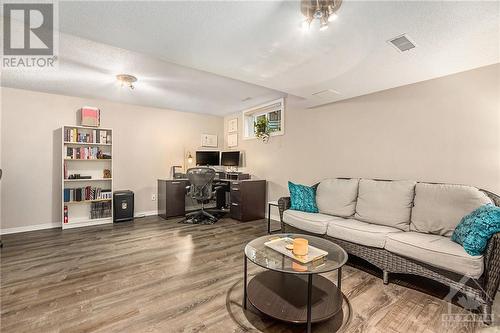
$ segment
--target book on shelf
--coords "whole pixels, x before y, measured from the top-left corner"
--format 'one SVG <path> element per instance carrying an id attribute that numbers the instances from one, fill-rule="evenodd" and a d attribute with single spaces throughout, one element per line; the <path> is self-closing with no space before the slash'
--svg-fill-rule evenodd
<path id="1" fill-rule="evenodd" d="M 64 141 L 71 143 L 90 143 L 111 144 L 111 132 L 107 130 L 95 129 L 68 128 L 65 128 L 64 133 Z"/>
<path id="2" fill-rule="evenodd" d="M 63 170 L 64 174 L 64 176 L 63 174 L 64 179 L 68 179 L 68 171 L 66 162 L 63 163 L 64 169 L 63 167 L 64 171 Z"/>
<path id="3" fill-rule="evenodd" d="M 64 188 L 64 202 L 74 202 L 96 200 L 107 199 L 111 199 L 111 190 L 107 189 L 103 189 L 99 187 L 85 186 L 87 187 L 75 188 Z"/>
<path id="4" fill-rule="evenodd" d="M 104 218 L 111 217 L 111 203 L 110 201 L 106 201 L 104 202 L 95 202 L 91 203 L 90 218 L 93 219 Z"/>
<path id="5" fill-rule="evenodd" d="M 68 222 L 68 208 L 65 204 L 64 206 L 63 215 L 64 215 L 63 222 L 65 224 L 69 223 Z"/>
<path id="6" fill-rule="evenodd" d="M 112 191 L 107 189 L 106 190 L 102 190 L 101 188 L 100 195 L 101 199 L 112 199 Z"/>
<path id="7" fill-rule="evenodd" d="M 73 195 L 73 201 L 82 201 L 82 189 L 80 188 L 76 189 L 74 189 L 70 190 L 70 194 L 72 191 Z"/>
<path id="8" fill-rule="evenodd" d="M 99 143 L 107 143 L 107 135 L 106 131 L 99 131 Z"/>
<path id="9" fill-rule="evenodd" d="M 68 159 L 108 159 L 111 157 L 110 154 L 105 153 L 98 147 L 66 147 L 66 154 L 65 158 Z"/>

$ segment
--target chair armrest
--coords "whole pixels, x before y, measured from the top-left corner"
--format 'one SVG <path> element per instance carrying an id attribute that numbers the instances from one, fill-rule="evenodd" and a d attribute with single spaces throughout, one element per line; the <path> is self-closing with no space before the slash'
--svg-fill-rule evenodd
<path id="1" fill-rule="evenodd" d="M 217 196 L 217 192 L 224 187 L 222 186 L 215 186 L 212 188 L 211 199 L 212 199 Z"/>
<path id="2" fill-rule="evenodd" d="M 496 233 L 490 239 L 485 252 L 484 263 L 485 264 L 484 271 L 484 285 L 485 291 L 489 300 L 493 302 L 499 286 L 500 282 L 500 233 Z"/>

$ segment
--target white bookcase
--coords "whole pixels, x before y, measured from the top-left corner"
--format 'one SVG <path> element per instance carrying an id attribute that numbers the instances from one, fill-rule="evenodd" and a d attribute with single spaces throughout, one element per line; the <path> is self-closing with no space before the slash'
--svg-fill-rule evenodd
<path id="1" fill-rule="evenodd" d="M 113 189 L 113 140 L 112 129 L 108 128 L 77 126 L 66 125 L 62 127 L 62 197 L 62 229 L 113 223 L 113 201 L 112 197 Z M 85 190 L 82 190 L 82 198 L 75 193 L 78 189 L 87 187 L 93 188 L 93 197 L 85 197 Z M 69 179 L 68 176 L 77 174 L 91 177 L 91 179 Z M 104 178 L 104 169 L 110 170 L 112 178 Z M 74 153 L 70 158 L 68 155 L 68 148 L 72 148 Z M 102 198 L 105 194 L 104 190 L 109 190 L 108 198 Z M 105 135 L 106 139 L 98 138 L 99 134 Z M 93 215 L 91 209 L 101 205 L 100 209 L 94 209 Z M 110 210 L 104 209 L 103 205 L 108 205 Z M 85 142 L 81 142 L 82 136 L 86 137 Z M 68 131 L 72 131 L 72 136 L 67 135 Z M 70 192 L 70 197 L 68 202 L 67 192 Z M 66 193 L 65 201 L 65 189 L 69 189 Z M 75 136 L 77 134 L 81 137 Z"/>

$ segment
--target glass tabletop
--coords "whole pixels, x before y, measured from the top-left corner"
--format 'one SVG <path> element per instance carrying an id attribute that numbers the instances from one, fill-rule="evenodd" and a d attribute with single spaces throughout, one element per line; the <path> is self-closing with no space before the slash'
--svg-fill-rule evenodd
<path id="1" fill-rule="evenodd" d="M 274 234 L 257 238 L 248 243 L 245 248 L 245 254 L 248 259 L 254 263 L 264 268 L 284 273 L 303 274 L 314 274 L 323 273 L 338 269 L 346 263 L 348 256 L 345 250 L 338 245 L 326 239 L 309 235 L 295 234 Z M 325 251 L 329 253 L 322 258 L 306 263 L 302 263 L 265 245 L 265 243 L 278 238 L 286 238 L 284 237 L 295 238 L 303 238 L 308 240 L 309 245 Z"/>

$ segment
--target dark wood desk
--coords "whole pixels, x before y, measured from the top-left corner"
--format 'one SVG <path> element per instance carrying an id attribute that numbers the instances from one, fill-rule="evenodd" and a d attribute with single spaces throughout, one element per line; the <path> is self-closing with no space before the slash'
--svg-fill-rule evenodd
<path id="1" fill-rule="evenodd" d="M 186 188 L 189 184 L 188 180 L 166 180 L 158 179 L 158 191 L 157 195 L 158 205 L 158 215 L 166 219 L 171 217 L 182 216 L 185 214 L 185 209 L 186 205 L 185 200 L 186 192 Z"/>
<path id="2" fill-rule="evenodd" d="M 262 219 L 265 217 L 266 194 L 266 180 L 239 180 L 239 181 L 230 181 L 230 214 L 231 218 L 241 221 L 248 221 Z"/>
<path id="3" fill-rule="evenodd" d="M 249 179 L 245 180 L 231 180 L 222 179 L 214 181 L 217 183 L 227 184 L 226 188 L 229 192 L 229 210 L 231 218 L 241 221 L 249 221 L 265 218 L 266 192 L 266 181 Z M 184 216 L 186 211 L 186 187 L 190 185 L 188 179 L 158 179 L 158 215 L 166 219 L 173 217 Z M 224 192 L 220 192 L 221 194 L 217 196 L 217 205 L 221 206 L 221 200 L 225 200 Z"/>

